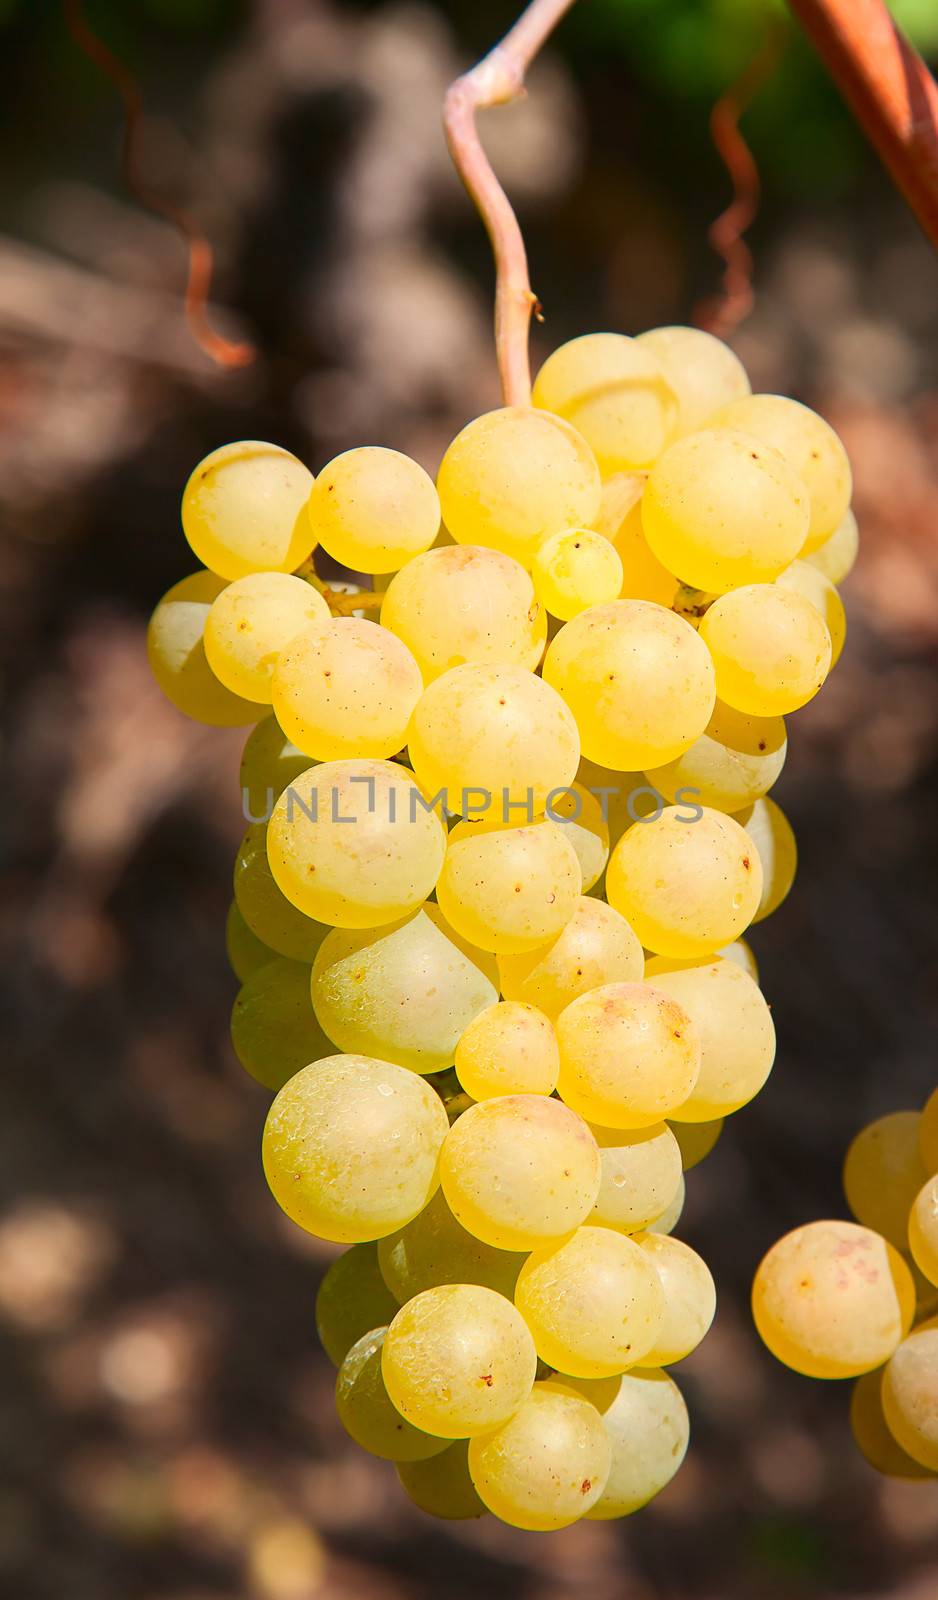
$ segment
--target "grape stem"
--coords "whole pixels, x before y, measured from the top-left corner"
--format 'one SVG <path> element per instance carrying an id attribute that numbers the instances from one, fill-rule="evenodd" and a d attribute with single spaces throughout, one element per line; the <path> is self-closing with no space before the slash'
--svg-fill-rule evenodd
<path id="1" fill-rule="evenodd" d="M 504 401 L 509 405 L 530 405 L 531 390 L 528 339 L 531 315 L 539 313 L 539 303 L 531 288 L 525 247 L 517 217 L 485 153 L 476 126 L 476 111 L 508 103 L 523 93 L 526 72 L 546 39 L 572 6 L 575 0 L 532 0 L 503 39 L 469 71 L 454 81 L 445 95 L 443 121 L 449 151 L 462 182 L 481 215 L 492 246 L 496 266 L 495 329 L 496 352 Z"/>

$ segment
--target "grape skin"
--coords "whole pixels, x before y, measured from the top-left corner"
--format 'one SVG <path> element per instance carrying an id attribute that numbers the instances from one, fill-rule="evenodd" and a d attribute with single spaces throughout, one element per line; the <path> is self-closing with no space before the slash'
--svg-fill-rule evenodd
<path id="1" fill-rule="evenodd" d="M 204 628 L 212 604 L 226 586 L 224 580 L 211 572 L 201 571 L 182 579 L 167 591 L 154 609 L 148 626 L 146 644 L 149 667 L 161 691 L 175 708 L 194 720 L 218 727 L 244 726 L 257 720 L 258 704 L 233 694 L 216 678 L 209 665 L 204 646 Z"/>
<path id="2" fill-rule="evenodd" d="M 640 981 L 644 971 L 644 957 L 640 941 L 624 918 L 604 901 L 581 895 L 561 932 L 551 942 L 524 953 L 498 955 L 498 971 L 504 998 L 535 1005 L 554 1021 L 563 1009 L 580 995 L 607 983 Z"/>
<path id="3" fill-rule="evenodd" d="M 608 1437 L 596 1408 L 559 1379 L 535 1384 L 529 1398 L 503 1427 L 470 1441 L 468 1456 L 469 1470 L 478 1493 L 487 1508 L 510 1526 L 535 1532 L 562 1529 L 588 1513 L 599 1499 L 609 1475 L 612 1453 Z"/>
<path id="4" fill-rule="evenodd" d="M 720 699 L 741 712 L 760 717 L 785 716 L 813 699 L 828 675 L 832 657 L 831 633 L 816 607 L 802 595 L 773 584 L 749 584 L 723 595 L 708 608 L 700 624 L 699 635 L 712 655 L 716 678 L 716 692 Z"/>
<path id="5" fill-rule="evenodd" d="M 518 666 L 534 672 L 540 661 L 547 637 L 547 614 L 537 599 L 531 577 L 517 561 L 499 551 L 468 545 L 438 547 L 409 562 L 393 577 L 383 598 L 380 622 L 411 649 L 426 685 L 449 669 L 470 662 Z"/>
<path id="6" fill-rule="evenodd" d="M 334 1044 L 321 1029 L 309 1000 L 309 965 L 272 955 L 272 959 L 262 965 L 246 979 L 235 999 L 231 1015 L 231 1034 L 234 1051 L 244 1069 L 262 1085 L 275 1093 L 307 1064 L 334 1054 Z"/>
<path id="7" fill-rule="evenodd" d="M 667 1373 L 650 1367 L 636 1368 L 612 1380 L 570 1380 L 572 1386 L 599 1409 L 611 1448 L 611 1469 L 602 1494 L 586 1515 L 590 1519 L 603 1520 L 631 1515 L 660 1493 L 682 1465 L 689 1441 L 689 1419 L 686 1405 L 677 1385 Z"/>
<path id="8" fill-rule="evenodd" d="M 333 1260 L 321 1281 L 315 1303 L 315 1318 L 319 1339 L 329 1358 L 336 1367 L 340 1366 L 351 1348 L 372 1329 L 386 1326 L 396 1313 L 398 1303 L 383 1279 L 375 1242 L 366 1242 L 352 1246 Z"/>
<path id="9" fill-rule="evenodd" d="M 305 511 L 313 483 L 313 476 L 297 458 L 281 447 L 258 441 L 239 441 L 222 446 L 204 458 L 190 476 L 183 495 L 182 519 L 185 536 L 201 563 L 224 579 L 235 580 L 255 571 L 294 572 L 313 549 L 314 536 Z"/>
<path id="10" fill-rule="evenodd" d="M 382 1354 L 387 1332 L 387 1327 L 376 1327 L 368 1332 L 353 1345 L 342 1361 L 336 1379 L 336 1407 L 339 1418 L 350 1437 L 371 1454 L 394 1461 L 424 1460 L 440 1454 L 447 1446 L 444 1440 L 424 1432 L 406 1420 L 389 1398 L 382 1374 Z"/>
<path id="11" fill-rule="evenodd" d="M 571 422 L 591 445 L 603 475 L 651 467 L 678 428 L 678 399 L 655 352 L 638 341 L 616 333 L 595 333 L 572 340 L 552 352 L 538 372 L 532 391 L 533 404 Z"/>
<path id="12" fill-rule="evenodd" d="M 353 571 L 373 574 L 393 572 L 431 547 L 439 530 L 441 519 L 439 497 L 431 479 L 418 463 L 398 451 L 373 446 L 352 449 L 334 458 L 323 468 L 311 490 L 308 507 L 310 524 L 319 544 L 336 560 Z"/>
<path id="13" fill-rule="evenodd" d="M 640 1363 L 654 1347 L 665 1323 L 666 1299 L 652 1256 L 633 1240 L 612 1229 L 587 1224 L 559 1243 L 533 1252 L 520 1270 L 514 1300 L 531 1330 L 540 1359 L 563 1373 L 585 1378 L 610 1377 Z"/>
<path id="14" fill-rule="evenodd" d="M 226 586 L 215 599 L 206 619 L 204 637 L 205 651 L 210 666 L 221 682 L 234 693 L 269 705 L 272 697 L 272 678 L 280 654 L 299 631 L 312 625 L 325 626 L 330 620 L 329 606 L 315 588 L 299 578 L 279 572 L 250 573 Z"/>

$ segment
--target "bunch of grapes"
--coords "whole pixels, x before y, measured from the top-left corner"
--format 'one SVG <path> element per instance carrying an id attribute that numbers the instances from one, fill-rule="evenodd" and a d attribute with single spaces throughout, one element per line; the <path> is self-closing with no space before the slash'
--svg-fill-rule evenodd
<path id="1" fill-rule="evenodd" d="M 848 1149 L 843 1170 L 844 1193 L 855 1222 L 820 1221 L 798 1228 L 777 1242 L 762 1261 L 753 1285 L 753 1310 L 757 1328 L 772 1354 L 796 1371 L 816 1378 L 855 1378 L 850 1407 L 850 1424 L 858 1449 L 879 1473 L 897 1478 L 926 1478 L 938 1474 L 938 1088 L 921 1111 L 905 1110 L 887 1114 L 861 1129 Z"/>
<path id="2" fill-rule="evenodd" d="M 242 986 L 233 1010 L 233 1047 L 248 1072 L 275 1093 L 262 1144 L 266 1178 L 284 1212 L 317 1237 L 349 1247 L 326 1272 L 316 1307 L 321 1340 L 336 1365 L 338 1415 L 355 1441 L 392 1462 L 415 1504 L 445 1518 L 493 1513 L 516 1527 L 541 1530 L 632 1513 L 677 1471 L 688 1442 L 687 1408 L 667 1369 L 698 1345 L 715 1312 L 714 1282 L 699 1255 L 670 1235 L 683 1207 L 684 1171 L 713 1148 L 724 1119 L 760 1091 L 775 1059 L 774 1028 L 743 933 L 784 899 L 796 870 L 793 832 L 768 793 L 786 758 L 786 717 L 816 694 L 843 644 L 844 614 L 837 590 L 856 553 L 849 462 L 823 419 L 791 399 L 754 394 L 735 354 L 708 333 L 669 327 L 635 338 L 599 333 L 563 345 L 542 366 L 530 406 L 505 407 L 472 420 L 446 449 L 435 485 L 418 464 L 389 448 L 353 448 L 313 475 L 286 450 L 255 442 L 224 446 L 197 466 L 184 492 L 182 525 L 202 567 L 157 605 L 148 640 L 154 674 L 178 708 L 211 724 L 254 724 L 240 776 L 250 823 L 237 857 L 227 948 Z M 342 593 L 316 575 L 318 550 L 353 575 Z"/>

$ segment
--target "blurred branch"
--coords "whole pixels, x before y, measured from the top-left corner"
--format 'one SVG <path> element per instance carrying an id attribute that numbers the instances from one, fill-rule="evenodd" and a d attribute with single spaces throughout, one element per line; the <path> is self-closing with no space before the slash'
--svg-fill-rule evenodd
<path id="1" fill-rule="evenodd" d="M 444 125 L 449 151 L 463 183 L 481 215 L 492 245 L 496 269 L 495 331 L 496 348 L 504 401 L 512 405 L 529 405 L 531 392 L 528 344 L 530 316 L 538 311 L 538 301 L 531 288 L 524 242 L 515 213 L 481 145 L 475 119 L 477 110 L 507 103 L 523 92 L 526 71 L 553 29 L 572 6 L 575 0 L 532 0 L 510 31 L 475 67 L 451 84 L 444 101 Z"/>
<path id="2" fill-rule="evenodd" d="M 901 33 L 882 0 L 789 0 L 790 9 L 802 24 L 843 95 L 933 245 L 938 249 L 938 86 L 921 57 Z"/>

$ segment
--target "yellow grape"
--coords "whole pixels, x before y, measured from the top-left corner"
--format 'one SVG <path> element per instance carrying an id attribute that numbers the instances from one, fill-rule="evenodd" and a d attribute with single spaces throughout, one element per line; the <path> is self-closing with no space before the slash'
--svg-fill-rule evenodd
<path id="1" fill-rule="evenodd" d="M 656 1124 L 686 1102 L 696 1082 L 701 1060 L 701 1044 L 696 1028 L 678 1003 L 644 983 L 625 983 L 602 986 L 574 1000 L 558 1017 L 556 1027 L 560 1053 L 559 1095 L 587 1121 L 609 1128 L 640 1128 Z"/>
<path id="2" fill-rule="evenodd" d="M 614 473 L 604 480 L 601 508 L 592 526 L 613 544 L 622 563 L 623 575 L 620 597 L 646 600 L 670 608 L 678 588 L 677 579 L 663 567 L 651 551 L 644 536 L 641 517 L 641 499 L 646 475 L 635 473 Z"/>
<path id="3" fill-rule="evenodd" d="M 921 1324 L 898 1345 L 883 1373 L 881 1395 L 886 1424 L 900 1447 L 918 1463 L 933 1472 L 938 1471 L 938 1319 L 934 1318 Z"/>
<path id="4" fill-rule="evenodd" d="M 832 581 L 806 560 L 797 560 L 775 580 L 780 587 L 801 595 L 815 606 L 825 622 L 831 637 L 832 647 L 831 667 L 835 666 L 842 652 L 846 636 L 847 625 L 844 605 Z"/>
<path id="5" fill-rule="evenodd" d="M 673 436 L 678 420 L 678 400 L 657 354 L 634 339 L 615 333 L 596 333 L 573 339 L 551 353 L 534 380 L 532 403 L 571 422 L 590 444 L 603 474 L 649 468 Z"/>
<path id="6" fill-rule="evenodd" d="M 575 716 L 583 752 L 588 759 L 622 771 L 642 770 L 675 759 L 705 731 L 715 703 L 714 669 L 708 653 L 692 626 L 670 611 L 644 600 L 620 600 L 585 611 L 561 628 L 547 649 L 543 677 L 559 692 Z"/>
<path id="7" fill-rule="evenodd" d="M 382 1365 L 385 1384 L 395 1407 L 418 1428 L 446 1439 L 469 1438 L 491 1431 L 509 1418 L 530 1395 L 535 1376 L 537 1358 L 532 1337 L 519 1312 L 507 1298 L 481 1285 L 448 1283 L 419 1293 L 397 1312 L 385 1338 Z"/>
<path id="8" fill-rule="evenodd" d="M 611 1447 L 599 1413 L 589 1401 L 558 1380 L 537 1383 L 526 1401 L 502 1428 L 469 1441 L 468 1466 L 478 1494 L 489 1510 L 510 1526 L 531 1531 L 550 1531 L 566 1527 L 586 1514 L 597 1503 L 610 1473 Z"/>
<path id="9" fill-rule="evenodd" d="M 597 799 L 608 826 L 611 846 L 615 845 L 624 832 L 635 822 L 663 809 L 663 800 L 652 787 L 643 773 L 611 770 L 582 757 L 576 780 Z"/>
<path id="10" fill-rule="evenodd" d="M 920 1127 L 920 1149 L 926 1172 L 930 1175 L 938 1172 L 938 1087 L 929 1096 L 922 1113 Z"/>
<path id="11" fill-rule="evenodd" d="M 245 1070 L 267 1089 L 276 1092 L 298 1072 L 311 1063 L 333 1054 L 335 1044 L 323 1033 L 309 1000 L 309 966 L 276 956 L 249 976 L 236 996 L 231 1015 L 231 1034 L 234 1051 Z"/>
<path id="12" fill-rule="evenodd" d="M 444 862 L 437 883 L 437 896 L 441 911 L 457 933 L 477 947 L 502 955 L 536 949 L 556 937 L 572 916 L 580 896 L 581 873 L 576 853 L 563 827 L 544 819 L 529 826 L 500 826 L 484 821 L 459 823 L 450 834 Z"/>
<path id="13" fill-rule="evenodd" d="M 657 1234 L 671 1234 L 682 1216 L 686 1200 L 686 1186 L 683 1173 L 677 1192 L 672 1202 L 658 1218 L 653 1219 L 652 1225 Z"/>
<path id="14" fill-rule="evenodd" d="M 711 427 L 741 430 L 781 453 L 808 491 L 810 503 L 810 528 L 803 549 L 805 555 L 816 549 L 834 533 L 849 508 L 852 486 L 851 468 L 843 444 L 828 423 L 807 407 L 789 397 L 760 394 L 745 396 L 723 407 L 711 420 Z"/>
<path id="15" fill-rule="evenodd" d="M 345 1244 L 377 1239 L 405 1225 L 429 1201 L 439 1184 L 439 1152 L 449 1126 L 441 1100 L 423 1078 L 398 1066 L 358 1055 L 333 1055 L 304 1068 L 281 1089 L 269 1111 L 263 1137 L 263 1167 L 274 1197 L 292 1221 L 321 1238 Z"/>
<path id="16" fill-rule="evenodd" d="M 875 1232 L 850 1222 L 822 1220 L 799 1227 L 777 1241 L 760 1263 L 753 1285 L 752 1308 L 757 1330 L 774 1357 L 805 1376 L 824 1378 L 855 1377 L 887 1361 L 911 1325 L 915 1302 L 914 1284 L 908 1266 L 895 1249 Z"/>
<path id="17" fill-rule="evenodd" d="M 452 1065 L 458 1040 L 474 1018 L 499 998 L 494 960 L 471 948 L 448 928 L 438 906 L 428 902 L 403 921 L 367 929 L 332 929 L 325 938 L 315 958 L 311 984 L 312 1002 L 319 1020 L 341 1050 L 376 1056 L 424 1074 L 445 1070 Z"/>
<path id="18" fill-rule="evenodd" d="M 843 1170 L 843 1186 L 848 1206 L 857 1221 L 883 1235 L 896 1249 L 908 1250 L 909 1213 L 927 1177 L 919 1145 L 921 1117 L 917 1111 L 904 1110 L 890 1113 L 871 1122 L 856 1135 L 847 1150 Z"/>
<path id="19" fill-rule="evenodd" d="M 235 901 L 231 902 L 227 916 L 225 934 L 226 952 L 230 965 L 239 981 L 243 983 L 259 968 L 274 958 L 276 953 L 256 936 L 247 924 Z"/>
<path id="20" fill-rule="evenodd" d="M 287 736 L 299 747 L 323 762 L 359 757 L 378 759 L 396 754 L 407 741 L 411 716 L 424 690 L 418 666 L 406 645 L 381 625 L 356 617 L 341 617 L 298 633 L 278 657 L 272 680 L 272 702 L 277 719 Z"/>
<path id="21" fill-rule="evenodd" d="M 553 941 L 527 952 L 497 957 L 502 992 L 506 999 L 525 1002 L 537 1007 L 553 1020 L 576 997 L 604 984 L 639 981 L 643 975 L 644 959 L 641 944 L 625 919 L 603 900 L 582 896 L 576 901 L 572 915 Z"/>
<path id="22" fill-rule="evenodd" d="M 583 1222 L 595 1203 L 601 1176 L 600 1152 L 586 1123 L 557 1099 L 534 1095 L 515 1095 L 488 1099 L 468 1108 L 452 1126 L 443 1147 L 440 1165 L 442 1189 L 451 1210 L 461 1225 L 486 1243 L 504 1250 L 527 1251 L 562 1237 Z"/>
<path id="23" fill-rule="evenodd" d="M 758 964 L 750 945 L 743 939 L 737 939 L 730 944 L 719 949 L 716 953 L 729 960 L 733 961 L 745 971 L 755 982 L 759 983 L 759 973 Z"/>
<path id="24" fill-rule="evenodd" d="M 752 584 L 721 596 L 706 612 L 700 624 L 699 636 L 711 652 L 716 676 L 718 698 L 739 710 L 760 717 L 782 716 L 799 708 L 813 698 L 829 673 L 832 653 L 830 633 L 817 608 L 801 595 L 772 584 Z"/>
<path id="25" fill-rule="evenodd" d="M 438 816 L 426 808 L 426 802 L 408 770 L 391 762 L 357 760 L 325 763 L 311 768 L 279 798 L 268 825 L 267 850 L 273 877 L 289 900 L 309 916 L 338 927 L 367 928 L 395 921 L 417 908 L 431 891 L 440 872 L 446 848 L 446 834 Z"/>
<path id="26" fill-rule="evenodd" d="M 591 1129 L 600 1149 L 602 1172 L 599 1192 L 589 1222 L 630 1234 L 651 1226 L 673 1202 L 680 1187 L 682 1175 L 682 1154 L 675 1133 L 663 1122 L 638 1130 L 612 1129 L 591 1123 Z"/>
<path id="27" fill-rule="evenodd" d="M 467 1441 L 458 1440 L 447 1446 L 441 1454 L 425 1462 L 399 1463 L 397 1469 L 399 1480 L 409 1499 L 421 1510 L 430 1515 L 446 1520 L 466 1520 L 487 1515 L 487 1508 L 479 1497 L 469 1473 Z"/>
<path id="28" fill-rule="evenodd" d="M 685 436 L 667 450 L 652 470 L 642 500 L 642 522 L 647 541 L 656 558 L 683 583 L 711 594 L 722 594 L 739 586 L 772 580 L 799 555 L 807 533 L 809 512 L 807 490 L 780 454 L 739 431 L 710 428 Z"/>
<path id="29" fill-rule="evenodd" d="M 377 1251 L 384 1283 L 401 1305 L 425 1290 L 449 1283 L 468 1283 L 481 1285 L 511 1299 L 524 1257 L 521 1253 L 494 1248 L 467 1231 L 453 1216 L 442 1190 L 438 1190 L 428 1204 L 405 1228 L 379 1241 Z"/>
<path id="30" fill-rule="evenodd" d="M 774 1063 L 776 1045 L 775 1030 L 770 1010 L 756 983 L 735 963 L 719 956 L 673 968 L 665 957 L 650 960 L 646 967 L 646 978 L 656 991 L 669 995 L 689 1016 L 702 1045 L 700 1071 L 690 1096 L 671 1113 L 676 1122 L 709 1123 L 728 1115 L 750 1101 L 763 1088 Z"/>
<path id="31" fill-rule="evenodd" d="M 351 1348 L 342 1362 L 336 1380 L 336 1407 L 340 1422 L 353 1440 L 371 1454 L 394 1461 L 426 1460 L 440 1454 L 446 1447 L 445 1441 L 421 1430 L 405 1419 L 389 1398 L 382 1374 L 382 1353 L 388 1331 L 386 1327 L 375 1327 L 359 1339 Z"/>
<path id="32" fill-rule="evenodd" d="M 303 580 L 284 572 L 252 572 L 226 586 L 214 601 L 206 619 L 204 637 L 205 653 L 212 671 L 228 689 L 252 701 L 270 703 L 274 670 L 280 653 L 301 630 L 313 625 L 328 625 L 330 618 L 329 606 L 315 588 Z"/>
<path id="33" fill-rule="evenodd" d="M 723 1130 L 725 1120 L 721 1117 L 710 1121 L 691 1123 L 675 1121 L 671 1128 L 679 1146 L 684 1172 L 688 1171 L 700 1163 L 714 1148 Z"/>
<path id="34" fill-rule="evenodd" d="M 637 823 L 621 838 L 609 861 L 606 876 L 607 899 L 629 921 L 645 948 L 659 954 L 679 957 L 705 955 L 738 937 L 749 925 L 759 905 L 763 879 L 761 862 L 749 836 L 732 817 L 707 807 L 697 822 L 687 822 L 679 808 L 666 808 L 656 820 Z"/>
<path id="35" fill-rule="evenodd" d="M 600 505 L 601 482 L 596 461 L 586 439 L 565 421 L 532 407 L 505 407 L 477 417 L 456 436 L 443 457 L 437 481 L 444 523 L 456 543 L 497 549 L 529 568 L 541 544 L 553 533 L 573 526 L 590 526 Z"/>
<path id="36" fill-rule="evenodd" d="M 382 447 L 357 447 L 337 456 L 322 469 L 309 496 L 309 515 L 316 540 L 329 555 L 352 571 L 372 574 L 393 572 L 431 547 L 440 527 L 440 503 L 433 482 L 418 463 L 402 453 Z"/>
<path id="37" fill-rule="evenodd" d="M 883 1371 L 878 1369 L 857 1378 L 853 1388 L 850 1406 L 850 1425 L 854 1440 L 862 1455 L 875 1470 L 885 1476 L 906 1479 L 925 1479 L 932 1475 L 929 1469 L 913 1459 L 899 1444 L 890 1431 L 884 1414 L 882 1398 Z"/>
<path id="38" fill-rule="evenodd" d="M 634 1241 L 614 1229 L 586 1225 L 561 1242 L 533 1252 L 520 1270 L 514 1301 L 532 1332 L 539 1358 L 558 1371 L 583 1378 L 609 1377 L 640 1363 L 658 1340 L 666 1310 L 662 1284 L 650 1255 Z"/>
<path id="39" fill-rule="evenodd" d="M 287 899 L 272 876 L 267 853 L 267 827 L 262 822 L 249 826 L 240 845 L 234 868 L 234 896 L 241 914 L 254 935 L 273 951 L 296 962 L 312 963 L 328 930 L 324 924 L 312 920 Z"/>
<path id="40" fill-rule="evenodd" d="M 758 718 L 738 711 L 718 700 L 707 728 L 698 740 L 673 761 L 645 772 L 648 782 L 670 803 L 676 803 L 680 791 L 692 791 L 690 799 L 716 809 L 734 813 L 766 794 L 781 774 L 787 751 L 787 738 L 784 720 L 780 717 Z"/>
<path id="41" fill-rule="evenodd" d="M 739 358 L 724 342 L 699 328 L 679 326 L 666 326 L 649 330 L 638 336 L 638 343 L 648 348 L 657 356 L 679 401 L 680 411 L 679 427 L 682 435 L 700 429 L 721 406 L 750 393 L 749 379 Z"/>
<path id="42" fill-rule="evenodd" d="M 562 826 L 577 855 L 582 874 L 582 891 L 585 896 L 602 876 L 608 858 L 610 845 L 609 829 L 600 800 L 581 784 L 574 782 L 550 798 L 547 808 L 549 818 Z"/>
<path id="43" fill-rule="evenodd" d="M 736 814 L 736 818 L 756 847 L 763 870 L 763 885 L 758 907 L 753 917 L 753 923 L 758 923 L 772 913 L 786 898 L 793 884 L 797 867 L 797 845 L 794 833 L 783 810 L 767 795 Z"/>
<path id="44" fill-rule="evenodd" d="M 661 1283 L 664 1300 L 664 1312 L 653 1344 L 642 1360 L 649 1366 L 660 1368 L 682 1360 L 694 1350 L 709 1330 L 716 1310 L 716 1289 L 709 1269 L 701 1257 L 684 1242 L 656 1232 L 648 1232 L 636 1241 L 650 1258 Z"/>
<path id="45" fill-rule="evenodd" d="M 183 495 L 182 522 L 186 538 L 201 563 L 229 581 L 260 571 L 293 572 L 313 550 L 314 536 L 305 511 L 313 484 L 313 475 L 294 455 L 278 446 L 258 441 L 239 441 L 219 447 L 201 461 L 190 476 Z"/>
<path id="46" fill-rule="evenodd" d="M 915 1263 L 931 1285 L 938 1285 L 938 1177 L 929 1177 L 914 1200 L 909 1214 L 908 1227 L 908 1243 Z"/>
<path id="47" fill-rule="evenodd" d="M 532 1005 L 506 1000 L 479 1012 L 462 1033 L 455 1051 L 455 1069 L 461 1085 L 475 1102 L 500 1095 L 529 1094 L 551 1095 L 556 1085 L 559 1068 L 559 1054 L 556 1036 L 550 1019 Z"/>
<path id="48" fill-rule="evenodd" d="M 371 1330 L 386 1326 L 396 1313 L 399 1304 L 382 1277 L 375 1243 L 371 1241 L 352 1246 L 333 1260 L 323 1277 L 316 1297 L 315 1313 L 318 1336 L 327 1355 L 336 1367 L 340 1366 L 353 1346 Z"/>
<path id="49" fill-rule="evenodd" d="M 483 812 L 503 821 L 533 818 L 542 812 L 550 795 L 572 783 L 579 761 L 579 740 L 575 719 L 556 691 L 535 674 L 517 666 L 468 663 L 442 674 L 425 690 L 414 711 L 408 739 L 409 757 L 419 782 L 429 797 L 442 792 L 449 812 Z"/>
<path id="50" fill-rule="evenodd" d="M 244 819 L 260 822 L 268 820 L 276 800 L 291 783 L 314 764 L 311 759 L 288 740 L 273 715 L 268 715 L 257 724 L 248 737 L 242 753 L 239 776 Z"/>
<path id="51" fill-rule="evenodd" d="M 547 637 L 547 614 L 537 598 L 530 575 L 515 559 L 497 550 L 465 545 L 450 545 L 433 549 L 411 561 L 392 578 L 381 606 L 380 623 L 408 645 L 427 684 L 451 668 L 469 662 L 519 666 L 533 671 L 539 663 Z"/>
<path id="52" fill-rule="evenodd" d="M 859 532 L 856 518 L 852 510 L 848 510 L 835 530 L 824 542 L 802 557 L 836 585 L 840 585 L 850 573 L 855 563 L 859 548 Z"/>
<path id="53" fill-rule="evenodd" d="M 161 691 L 176 709 L 195 720 L 214 726 L 239 726 L 257 721 L 258 705 L 231 693 L 215 676 L 208 663 L 203 640 L 205 625 L 212 604 L 225 587 L 224 579 L 203 570 L 186 577 L 172 587 L 158 603 L 150 619 L 146 643 L 150 669 Z"/>
<path id="54" fill-rule="evenodd" d="M 589 607 L 617 599 L 621 593 L 624 577 L 621 559 L 613 544 L 601 534 L 590 530 L 575 528 L 555 533 L 540 546 L 532 564 L 532 575 L 538 599 L 550 614 L 565 622 Z"/>
<path id="55" fill-rule="evenodd" d="M 590 1520 L 605 1520 L 629 1516 L 652 1500 L 674 1476 L 682 1464 L 689 1441 L 689 1415 L 679 1388 L 667 1373 L 650 1367 L 637 1368 L 610 1380 L 569 1380 L 574 1387 L 599 1410 L 612 1451 L 611 1469 L 603 1493 L 587 1515 Z"/>

